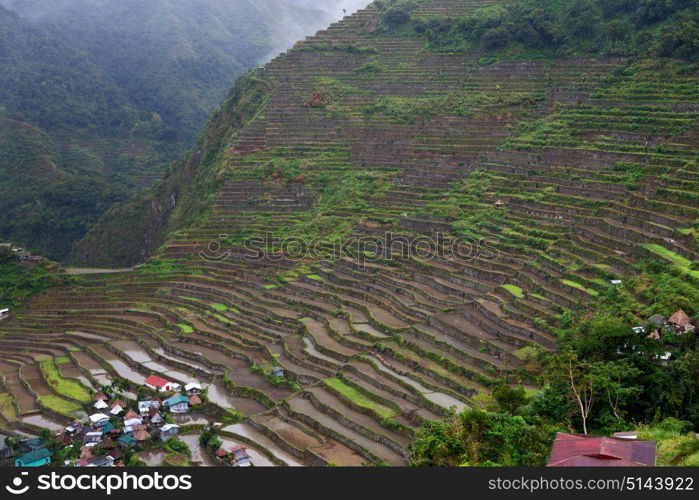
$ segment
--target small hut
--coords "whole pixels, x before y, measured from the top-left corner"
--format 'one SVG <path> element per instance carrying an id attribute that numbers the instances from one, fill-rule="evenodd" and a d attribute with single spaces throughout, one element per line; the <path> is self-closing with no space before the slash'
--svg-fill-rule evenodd
<path id="1" fill-rule="evenodd" d="M 96 401 L 104 401 L 108 400 L 108 397 L 102 391 L 98 391 L 93 398 Z"/>
<path id="2" fill-rule="evenodd" d="M 150 435 L 145 428 L 146 427 L 141 427 L 134 433 L 133 437 L 139 442 L 145 441 L 149 439 L 150 439 Z"/>

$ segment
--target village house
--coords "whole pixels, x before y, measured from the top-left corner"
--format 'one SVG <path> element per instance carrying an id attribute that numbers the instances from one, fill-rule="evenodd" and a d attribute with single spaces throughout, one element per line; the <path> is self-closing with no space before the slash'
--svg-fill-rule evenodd
<path id="1" fill-rule="evenodd" d="M 647 322 L 652 325 L 656 328 L 663 328 L 667 323 L 667 319 L 659 314 L 655 314 L 648 318 Z"/>
<path id="2" fill-rule="evenodd" d="M 151 437 L 147 430 L 145 426 L 140 426 L 140 428 L 133 434 L 133 438 L 138 442 L 146 441 L 147 440 L 151 438 Z"/>
<path id="3" fill-rule="evenodd" d="M 10 313 L 10 309 L 8 308 L 2 308 L 4 309 L 0 309 L 0 320 L 3 320 L 9 317 Z"/>
<path id="4" fill-rule="evenodd" d="M 161 377 L 154 375 L 150 375 L 145 381 L 145 385 L 151 389 L 156 390 L 162 392 L 168 392 L 173 391 L 180 385 L 173 382 L 165 379 Z"/>
<path id="5" fill-rule="evenodd" d="M 669 317 L 668 323 L 672 325 L 677 333 L 686 333 L 693 332 L 695 329 L 691 322 L 691 318 L 681 309 Z"/>
<path id="6" fill-rule="evenodd" d="M 230 455 L 232 455 L 231 464 L 235 467 L 250 467 L 252 464 L 251 459 L 247 452 L 245 447 L 240 446 L 236 446 L 231 450 Z"/>
<path id="7" fill-rule="evenodd" d="M 202 386 L 197 382 L 192 382 L 185 385 L 185 391 L 188 396 L 201 394 L 202 390 Z"/>
<path id="8" fill-rule="evenodd" d="M 84 446 L 90 447 L 98 445 L 102 440 L 103 435 L 102 431 L 90 431 L 85 434 L 83 444 L 84 442 Z"/>
<path id="9" fill-rule="evenodd" d="M 120 432 L 111 422 L 108 422 L 105 426 L 101 427 L 104 434 L 113 434 L 111 435 L 117 434 Z"/>
<path id="10" fill-rule="evenodd" d="M 137 440 L 132 436 L 128 434 L 125 434 L 117 438 L 117 443 L 123 448 L 131 446 L 135 446 L 137 444 Z"/>
<path id="11" fill-rule="evenodd" d="M 655 466 L 656 458 L 656 443 L 652 441 L 643 441 L 635 439 L 621 439 L 617 438 L 577 434 L 557 433 L 547 466 L 552 467 L 562 467 L 579 466 L 586 467 Z"/>
<path id="12" fill-rule="evenodd" d="M 124 423 L 124 432 L 127 433 L 132 432 L 139 428 L 143 423 L 142 417 L 133 410 L 129 410 L 124 417 L 123 421 Z"/>
<path id="13" fill-rule="evenodd" d="M 189 404 L 191 407 L 195 407 L 199 406 L 203 404 L 202 399 L 196 394 L 189 396 Z"/>
<path id="14" fill-rule="evenodd" d="M 93 398 L 96 401 L 101 401 L 99 400 L 105 401 L 109 399 L 102 391 L 100 391 L 96 393 Z"/>
<path id="15" fill-rule="evenodd" d="M 83 430 L 84 426 L 82 422 L 76 420 L 72 423 L 69 426 L 65 427 L 65 431 L 67 434 L 72 435 L 76 434 Z"/>
<path id="16" fill-rule="evenodd" d="M 15 459 L 15 467 L 38 467 L 51 464 L 51 453 L 45 448 L 40 448 L 40 449 L 29 452 Z"/>
<path id="17" fill-rule="evenodd" d="M 93 455 L 92 451 L 92 447 L 84 446 L 80 448 L 79 459 L 88 459 L 92 457 Z"/>
<path id="18" fill-rule="evenodd" d="M 118 400 L 114 402 L 111 404 L 110 414 L 114 416 L 121 414 L 127 406 L 123 401 Z"/>
<path id="19" fill-rule="evenodd" d="M 113 459 L 115 463 L 119 461 L 123 458 L 123 454 L 120 450 L 115 448 L 109 452 L 108 456 L 112 458 Z"/>
<path id="20" fill-rule="evenodd" d="M 102 427 L 109 423 L 109 416 L 106 415 L 102 413 L 97 413 L 89 416 L 90 421 L 94 426 L 98 427 Z"/>
<path id="21" fill-rule="evenodd" d="M 160 405 L 160 401 L 157 399 L 152 399 L 154 400 L 138 401 L 138 407 L 139 411 L 142 417 L 147 417 L 152 408 L 157 411 Z"/>
<path id="22" fill-rule="evenodd" d="M 166 424 L 160 428 L 160 438 L 162 441 L 166 441 L 171 438 L 175 436 L 179 433 L 179 426 L 175 424 Z"/>
<path id="23" fill-rule="evenodd" d="M 168 409 L 172 413 L 185 413 L 189 411 L 189 398 L 184 395 L 177 395 L 163 401 L 163 406 Z"/>
<path id="24" fill-rule="evenodd" d="M 114 467 L 114 458 L 108 455 L 104 457 L 93 457 L 84 459 L 80 459 L 75 462 L 74 467 Z"/>
<path id="25" fill-rule="evenodd" d="M 58 439 L 63 446 L 70 446 L 75 443 L 75 438 L 71 435 L 65 432 L 63 432 L 58 435 Z"/>
<path id="26" fill-rule="evenodd" d="M 164 422 L 164 420 L 157 408 L 151 407 L 148 414 L 148 419 L 150 420 L 151 424 L 156 425 L 156 426 Z"/>
<path id="27" fill-rule="evenodd" d="M 104 401 L 106 400 L 98 400 L 93 404 L 94 408 L 98 410 L 102 410 L 107 408 L 110 406 Z"/>
<path id="28" fill-rule="evenodd" d="M 283 368 L 277 366 L 273 368 L 272 373 L 274 377 L 284 377 L 284 372 Z"/>

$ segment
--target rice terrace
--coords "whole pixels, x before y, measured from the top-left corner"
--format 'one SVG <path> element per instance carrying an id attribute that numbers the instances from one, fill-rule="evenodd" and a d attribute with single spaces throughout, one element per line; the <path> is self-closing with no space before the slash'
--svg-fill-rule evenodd
<path id="1" fill-rule="evenodd" d="M 624 465 L 699 466 L 699 158 L 699 16 L 696 2 L 679 0 L 379 0 L 370 2 L 242 76 L 210 118 L 200 138 L 168 168 L 144 167 L 134 191 L 111 204 L 60 259 L 16 232 L 0 234 L 0 303 L 0 456 L 4 465 L 357 466 L 458 465 L 536 466 L 575 463 L 562 448 L 566 439 L 611 440 L 625 461 L 624 447 L 652 441 L 651 457 Z M 17 132 L 0 105 L 0 170 L 11 172 L 19 153 L 3 154 L 6 137 Z M 0 171 L 0 193 L 9 192 L 7 176 Z"/>

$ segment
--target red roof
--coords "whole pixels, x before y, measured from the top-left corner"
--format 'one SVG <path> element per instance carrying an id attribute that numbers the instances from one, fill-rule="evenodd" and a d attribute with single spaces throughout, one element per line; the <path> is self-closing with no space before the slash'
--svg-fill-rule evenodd
<path id="1" fill-rule="evenodd" d="M 164 387 L 166 385 L 170 384 L 171 382 L 161 377 L 155 375 L 151 375 L 146 379 L 145 384 L 160 388 Z"/>
<path id="2" fill-rule="evenodd" d="M 574 434 L 557 433 L 550 457 L 547 466 L 600 466 L 604 467 L 615 466 L 655 466 L 656 448 L 656 443 L 652 441 L 629 440 L 606 437 Z"/>

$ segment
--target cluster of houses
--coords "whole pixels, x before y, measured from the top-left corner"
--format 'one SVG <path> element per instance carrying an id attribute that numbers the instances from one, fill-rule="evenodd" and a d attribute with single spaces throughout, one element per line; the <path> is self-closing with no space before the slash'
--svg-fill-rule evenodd
<path id="1" fill-rule="evenodd" d="M 152 375 L 146 381 L 146 386 L 159 392 L 175 392 L 163 400 L 156 396 L 150 399 L 138 401 L 136 410 L 120 399 L 111 399 L 102 391 L 95 393 L 93 406 L 96 412 L 88 416 L 87 422 L 76 420 L 62 430 L 57 436 L 62 445 L 69 446 L 80 444 L 80 454 L 74 465 L 80 467 L 108 467 L 122 464 L 123 450 L 128 447 L 135 447 L 148 441 L 159 438 L 163 442 L 179 434 L 178 424 L 167 423 L 162 413 L 180 414 L 189 412 L 191 408 L 202 405 L 201 393 L 203 387 L 197 382 L 192 382 L 184 386 L 184 394 L 180 385 Z M 33 467 L 51 464 L 50 452 L 43 445 L 30 450 L 15 459 L 15 466 Z M 98 455 L 94 450 L 101 450 Z"/>
<path id="2" fill-rule="evenodd" d="M 673 313 L 668 319 L 659 314 L 656 314 L 648 318 L 645 324 L 633 327 L 633 331 L 640 334 L 648 332 L 647 337 L 648 339 L 662 340 L 664 334 L 671 333 L 678 335 L 689 334 L 696 331 L 698 321 L 694 323 L 686 312 L 681 309 Z M 672 353 L 668 351 L 659 356 L 659 360 L 665 365 L 668 364 L 672 357 Z"/>
<path id="3" fill-rule="evenodd" d="M 39 256 L 32 255 L 30 251 L 21 247 L 17 247 L 11 243 L 0 243 L 0 247 L 4 247 L 9 249 L 16 255 L 21 262 L 32 263 L 37 263 L 43 260 L 43 257 Z"/>

